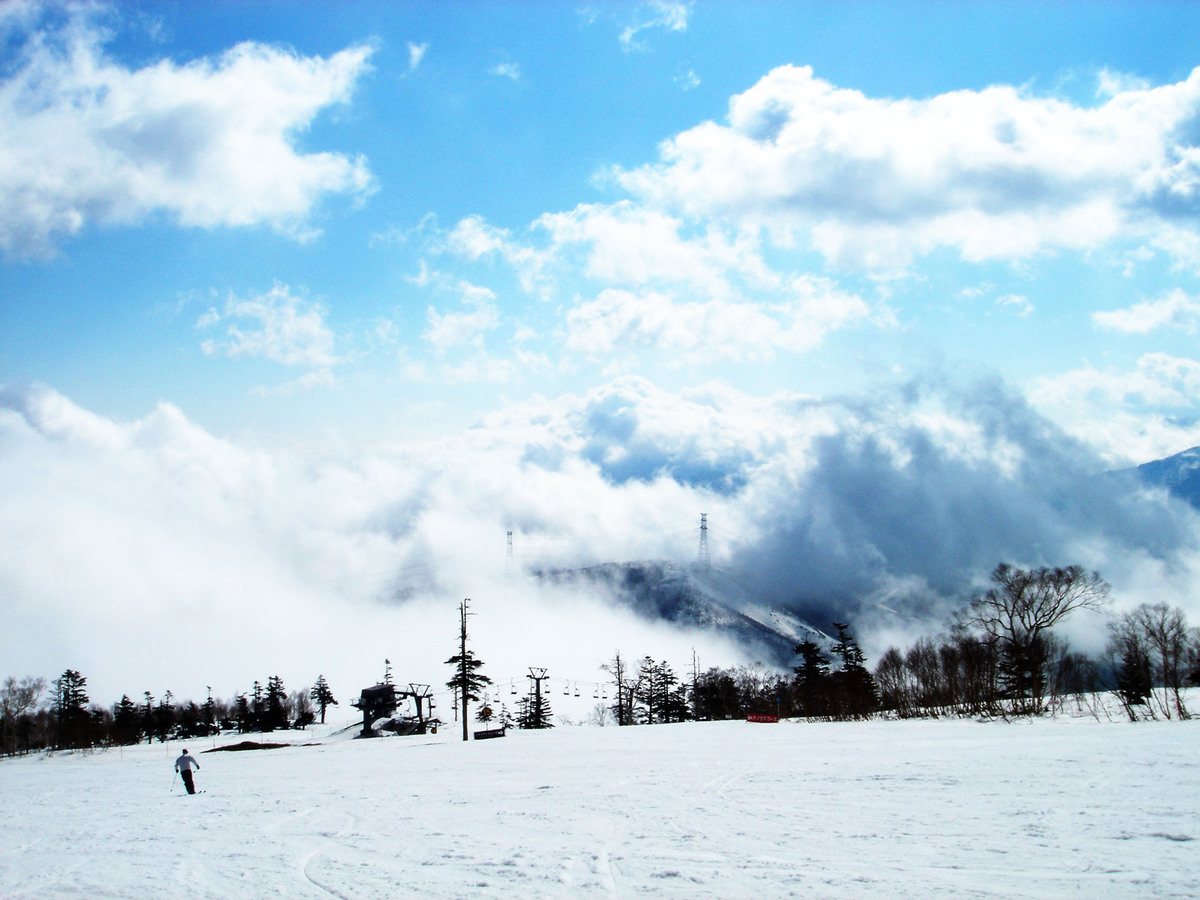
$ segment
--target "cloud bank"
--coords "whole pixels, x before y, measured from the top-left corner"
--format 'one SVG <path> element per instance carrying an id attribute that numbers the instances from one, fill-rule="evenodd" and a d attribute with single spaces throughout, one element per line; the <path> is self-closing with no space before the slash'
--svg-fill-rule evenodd
<path id="1" fill-rule="evenodd" d="M 834 616 L 851 617 L 873 653 L 884 635 L 936 628 L 949 606 L 968 597 L 1000 559 L 1023 565 L 1078 563 L 1097 568 L 1114 583 L 1120 603 L 1166 600 L 1198 614 L 1190 589 L 1200 568 L 1197 515 L 1190 507 L 1099 474 L 1103 466 L 1089 450 L 1051 425 L 1003 385 L 986 379 L 961 387 L 932 376 L 864 399 L 820 400 L 792 393 L 757 399 L 717 384 L 674 395 L 638 378 L 621 378 L 588 393 L 510 407 L 455 435 L 311 455 L 259 449 L 214 437 L 167 404 L 131 424 L 110 421 L 45 388 L 4 392 L 0 409 L 0 583 L 7 603 L 0 654 L 14 673 L 55 675 L 68 666 L 83 670 L 106 703 L 125 691 L 193 691 L 216 681 L 226 695 L 272 673 L 298 684 L 324 674 L 338 685 L 370 684 L 386 655 L 408 679 L 440 684 L 452 641 L 455 603 L 469 595 L 478 614 L 477 648 L 496 676 L 537 664 L 590 681 L 614 649 L 684 661 L 695 646 L 709 664 L 737 662 L 743 652 L 718 639 L 639 620 L 598 594 L 553 592 L 521 574 L 530 568 L 640 559 L 695 560 L 700 512 L 708 513 L 713 561 L 739 576 L 755 599 L 785 606 L 824 625 Z M 515 537 L 511 571 L 504 538 Z"/>

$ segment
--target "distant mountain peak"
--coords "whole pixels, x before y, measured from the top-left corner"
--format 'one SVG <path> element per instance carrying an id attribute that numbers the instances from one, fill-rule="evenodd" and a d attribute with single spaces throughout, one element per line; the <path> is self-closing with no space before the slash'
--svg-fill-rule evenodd
<path id="1" fill-rule="evenodd" d="M 1137 466 L 1135 471 L 1142 481 L 1148 484 L 1164 488 L 1173 495 L 1189 503 L 1195 508 L 1200 509 L 1200 445 L 1165 458 L 1153 461 Z"/>
<path id="2" fill-rule="evenodd" d="M 681 626 L 701 628 L 731 637 L 763 656 L 764 660 L 783 666 L 792 664 L 795 644 L 807 637 L 828 640 L 823 634 L 787 611 L 758 605 L 748 600 L 735 578 L 719 569 L 698 564 L 684 564 L 663 560 L 612 562 L 578 568 L 539 570 L 531 573 L 544 583 L 567 586 L 595 586 L 608 592 L 620 603 L 648 619 L 668 621 Z"/>

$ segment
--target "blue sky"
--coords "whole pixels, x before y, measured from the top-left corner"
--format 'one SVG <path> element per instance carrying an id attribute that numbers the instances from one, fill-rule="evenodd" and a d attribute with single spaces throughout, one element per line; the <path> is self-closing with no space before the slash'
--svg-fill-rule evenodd
<path id="1" fill-rule="evenodd" d="M 73 147 L 45 134 L 34 177 L 12 170 L 5 191 L 20 194 L 23 176 L 53 184 L 13 226 L 4 246 L 0 377 L 8 384 L 46 383 L 99 413 L 130 420 L 166 400 L 218 433 L 310 437 L 324 430 L 380 438 L 379 416 L 406 416 L 435 398 L 447 422 L 461 425 L 515 396 L 583 391 L 620 369 L 677 389 L 712 376 L 749 390 L 859 391 L 890 371 L 942 361 L 992 369 L 1021 389 L 1074 390 L 1081 371 L 1127 380 L 1150 351 L 1186 359 L 1197 316 L 1195 258 L 1154 246 L 1155 227 L 1191 234 L 1186 216 L 1123 209 L 1120 222 L 1077 236 L 1090 199 L 1109 210 L 1132 202 L 1122 191 L 1169 168 L 1169 161 L 1117 158 L 1130 147 L 1097 147 L 1096 170 L 1068 185 L 1073 140 L 1103 142 L 1081 121 L 1054 129 L 1054 115 L 1099 116 L 1112 90 L 1166 88 L 1190 77 L 1196 15 L 1184 4 L 685 4 L 230 4 L 41 8 L 18 4 L 7 12 L 6 110 L 12 142 L 39 125 L 29 108 L 43 103 L 82 129 Z M 751 166 L 825 166 L 843 141 L 863 141 L 861 161 L 904 152 L 919 158 L 878 169 L 868 197 L 854 198 L 866 170 L 830 168 L 771 232 L 761 218 L 794 185 L 767 185 L 754 210 L 679 196 L 685 166 L 663 161 L 661 145 L 706 126 L 730 132 L 730 101 L 758 87 L 763 104 L 791 103 L 801 85 L 777 77 L 780 67 L 811 67 L 807 82 L 854 95 L 857 111 L 809 96 L 830 118 L 824 140 L 772 161 L 741 158 L 739 179 L 762 179 Z M 774 323 L 806 333 L 753 347 L 698 333 L 712 282 L 732 277 L 724 302 L 745 307 L 785 299 L 768 281 L 801 277 L 864 304 Z M 236 125 L 203 134 L 207 119 L 240 114 L 218 85 L 238 45 L 265 58 L 243 74 L 246 109 L 290 90 L 288 66 L 311 67 L 310 98 L 244 156 L 231 149 Z M 109 182 L 75 153 L 124 127 L 156 157 L 205 153 L 214 169 L 201 180 L 173 174 L 142 198 L 129 197 L 147 157 L 106 144 L 125 170 Z M 1011 115 L 1043 116 L 1037 141 L 1010 158 L 973 166 L 976 114 L 996 121 Z M 1161 303 L 1176 289 L 1186 294 L 1172 322 L 1142 334 L 1097 324 L 1096 314 Z M 257 165 L 306 167 L 315 181 L 299 196 L 281 198 L 282 185 L 258 183 L 262 196 L 240 209 Z M 913 216 L 898 229 L 932 233 L 899 245 L 885 196 L 916 206 L 936 198 L 971 226 Z M 136 130 L 122 107 L 186 83 L 193 98 L 163 105 L 161 131 Z M 1184 448 L 1196 431 L 1120 448 L 1111 436 L 1105 452 L 1135 458 Z M 71 105 L 69 91 L 110 91 L 116 82 L 140 81 L 121 102 Z M 267 311 L 310 321 L 307 333 L 268 334 Z M 684 319 L 673 334 L 642 324 L 656 295 L 661 316 Z M 915 186 L 922 153 L 947 170 Z M 715 146 L 698 149 L 692 165 L 717 166 Z M 628 239 L 649 258 L 621 266 Z M 347 170 L 317 176 L 319 153 Z M 918 107 L 941 99 L 948 109 L 924 117 Z M 971 247 L 957 246 L 952 230 L 968 228 Z M 597 323 L 621 334 L 579 333 Z M 461 234 L 473 224 L 474 258 Z M 230 341 L 230 328 L 262 340 Z M 72 59 L 66 34 L 81 36 Z"/>
<path id="2" fill-rule="evenodd" d="M 724 512 L 725 550 L 777 561 L 810 558 L 828 592 L 944 594 L 1004 557 L 1029 564 L 1148 554 L 1126 574 L 1131 591 L 1149 590 L 1159 566 L 1184 591 L 1180 510 L 1137 530 L 1112 524 L 1129 510 L 1114 500 L 1102 515 L 1047 506 L 1028 527 L 962 485 L 1014 479 L 1012 496 L 1038 503 L 1052 482 L 1161 457 L 1200 443 L 1200 142 L 1200 19 L 1191 3 L 265 3 L 11 4 L 0 9 L 0 371 L 10 532 L 30 527 L 16 510 L 66 483 L 130 485 L 41 512 L 51 568 L 80 551 L 62 536 L 64 518 L 152 527 L 181 508 L 201 518 L 215 484 L 229 506 L 210 523 L 215 535 L 245 527 L 272 548 L 276 576 L 324 584 L 438 557 L 465 532 L 545 535 L 604 559 L 669 550 L 658 537 L 692 529 L 702 508 Z M 336 532 L 318 553 L 296 529 L 260 534 L 264 504 L 309 494 L 313 529 Z M 944 547 L 948 580 L 921 566 L 929 544 L 893 540 L 896 528 L 945 505 L 911 534 L 932 542 L 963 515 L 983 523 Z M 28 607 L 65 595 L 12 550 L 0 573 Z M 826 475 L 856 484 L 803 522 L 778 512 L 820 502 Z M 132 503 L 128 492 L 197 476 L 185 498 Z M 892 514 L 855 507 L 857 492 L 898 504 Z M 535 492 L 577 497 L 587 511 L 555 509 Z M 103 566 L 94 575 L 119 593 L 127 575 Z M 201 568 L 207 554 L 181 534 L 179 550 Z M 476 518 L 448 528 L 462 505 Z M 145 552 L 119 544 L 110 559 Z"/>

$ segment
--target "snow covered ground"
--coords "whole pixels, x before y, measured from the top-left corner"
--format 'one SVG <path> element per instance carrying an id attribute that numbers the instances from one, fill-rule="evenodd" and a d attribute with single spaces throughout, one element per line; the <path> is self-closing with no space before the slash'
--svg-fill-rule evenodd
<path id="1" fill-rule="evenodd" d="M 0 895 L 6 898 L 405 897 L 871 897 L 1131 898 L 1200 896 L 1200 722 L 1122 723 L 1062 718 L 1029 722 L 931 721 L 757 725 L 738 722 L 628 728 L 564 728 L 463 745 L 450 728 L 435 736 L 357 741 L 328 728 L 283 737 L 318 744 L 247 752 L 204 753 L 215 741 L 192 742 L 202 794 L 187 797 L 172 772 L 180 743 L 0 761 Z"/>

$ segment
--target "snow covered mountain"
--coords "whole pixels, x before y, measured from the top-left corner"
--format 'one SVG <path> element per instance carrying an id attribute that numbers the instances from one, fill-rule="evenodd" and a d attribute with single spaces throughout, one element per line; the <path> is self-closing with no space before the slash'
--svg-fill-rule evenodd
<path id="1" fill-rule="evenodd" d="M 1164 487 L 1172 494 L 1200 509 L 1200 447 L 1194 447 L 1175 455 L 1143 464 L 1134 470 L 1142 480 L 1152 485 Z"/>
<path id="2" fill-rule="evenodd" d="M 720 569 L 658 560 L 618 563 L 607 563 L 576 569 L 539 570 L 533 574 L 544 583 L 565 586 L 598 588 L 608 592 L 620 603 L 647 618 L 707 629 L 729 635 L 761 655 L 764 661 L 787 666 L 793 661 L 795 644 L 809 636 L 821 642 L 829 641 L 827 636 L 787 611 L 757 604 L 746 595 L 735 576 Z"/>

